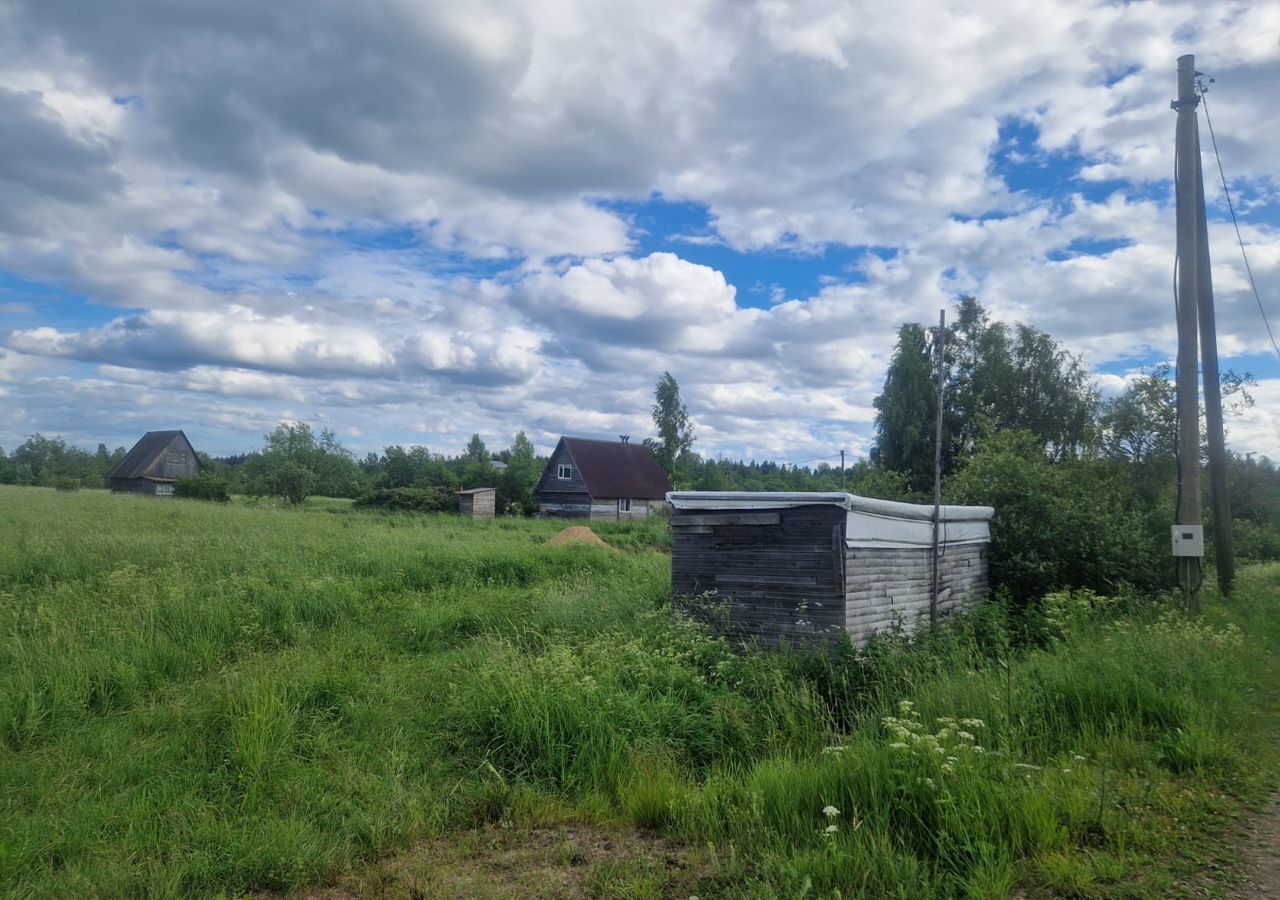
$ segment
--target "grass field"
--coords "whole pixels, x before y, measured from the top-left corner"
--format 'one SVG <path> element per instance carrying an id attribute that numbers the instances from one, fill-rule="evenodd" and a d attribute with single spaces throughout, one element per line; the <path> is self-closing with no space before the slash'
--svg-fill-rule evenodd
<path id="1" fill-rule="evenodd" d="M 599 861 L 574 889 L 598 896 L 1003 896 L 1020 887 L 1077 896 L 1152 896 L 1214 888 L 1202 871 L 1232 863 L 1229 843 L 1201 839 L 1275 783 L 1280 568 L 1248 570 L 1230 606 L 1214 601 L 1206 621 L 1188 622 L 1138 598 L 1058 597 L 1037 620 L 1013 620 L 994 603 L 920 647 L 889 639 L 867 657 L 830 660 L 742 653 L 670 613 L 662 530 L 613 524 L 599 530 L 613 548 L 546 546 L 560 523 L 400 517 L 352 512 L 337 503 L 293 510 L 0 487 L 0 889 L 13 896 L 191 896 L 303 890 L 430 840 L 435 850 L 472 846 L 491 829 L 573 823 L 575 835 L 636 832 L 692 862 L 675 867 L 658 851 Z M 582 862 L 572 846 L 560 851 L 566 868 Z M 388 882 L 370 892 L 409 890 Z"/>

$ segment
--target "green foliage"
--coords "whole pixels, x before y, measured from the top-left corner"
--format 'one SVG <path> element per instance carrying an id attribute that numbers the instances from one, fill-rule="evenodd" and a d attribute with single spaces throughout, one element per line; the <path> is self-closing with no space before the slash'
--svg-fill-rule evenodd
<path id="1" fill-rule="evenodd" d="M 174 497 L 225 503 L 230 501 L 230 483 L 226 478 L 209 471 L 202 470 L 192 477 L 180 479 L 174 485 Z"/>
<path id="2" fill-rule="evenodd" d="M 872 458 L 880 467 L 905 474 L 910 489 L 921 492 L 930 491 L 933 483 L 937 395 L 931 357 L 935 354 L 924 328 L 917 324 L 904 324 L 899 331 L 897 346 L 888 368 L 883 392 L 873 401 L 877 412 L 875 424 L 877 436 Z"/>
<path id="3" fill-rule="evenodd" d="M 655 400 L 651 411 L 658 434 L 657 439 L 646 439 L 645 444 L 651 447 L 657 460 L 674 484 L 684 479 L 678 478 L 682 467 L 691 462 L 692 448 L 695 437 L 687 409 L 680 397 L 678 382 L 665 370 L 655 386 Z"/>
<path id="4" fill-rule="evenodd" d="M 498 475 L 496 503 L 499 512 L 532 515 L 538 510 L 535 489 L 543 466 L 536 456 L 535 448 L 524 432 L 520 431 L 505 456 L 506 468 Z"/>
<path id="5" fill-rule="evenodd" d="M 78 491 L 81 486 L 80 479 L 71 476 L 63 475 L 57 475 L 52 478 L 52 485 L 56 490 L 65 492 Z"/>
<path id="6" fill-rule="evenodd" d="M 429 513 L 446 512 L 457 512 L 459 508 L 458 498 L 451 488 L 425 488 L 395 487 L 377 489 L 356 499 L 354 503 L 354 507 L 383 509 L 388 511 Z"/>
<path id="7" fill-rule="evenodd" d="M 948 328 L 946 346 L 948 376 L 944 398 L 943 472 L 953 473 L 977 448 L 987 434 L 1017 428 L 1035 436 L 1045 454 L 1056 461 L 1078 457 L 1097 443 L 1096 415 L 1101 401 L 1081 359 L 1068 353 L 1047 334 L 1027 325 L 1008 326 L 992 320 L 974 297 L 961 297 L 955 323 Z M 874 455 L 888 467 L 906 473 L 914 490 L 920 491 L 932 482 L 934 388 L 926 378 L 928 355 L 923 325 L 907 325 L 900 331 L 899 344 L 882 393 L 876 400 L 878 436 Z"/>
<path id="8" fill-rule="evenodd" d="M 75 481 L 79 486 L 92 488 L 104 486 L 104 474 L 124 453 L 120 449 L 115 456 L 104 453 L 106 447 L 101 445 L 96 456 L 76 447 L 68 445 L 62 438 L 36 434 L 28 438 L 6 457 L 0 450 L 0 483 L 24 485 L 37 485 L 67 489 L 68 479 Z"/>
<path id="9" fill-rule="evenodd" d="M 1144 374 L 1132 379 L 1123 392 L 1104 404 L 1100 418 L 1105 452 L 1113 458 L 1130 462 L 1136 466 L 1161 464 L 1165 475 L 1171 473 L 1177 433 L 1177 413 L 1175 401 L 1175 385 L 1170 379 L 1170 366 L 1161 363 L 1151 374 Z"/>
<path id="10" fill-rule="evenodd" d="M 1063 587 L 1085 587 L 1107 592 L 1126 582 L 1148 587 L 1159 584 L 1167 566 L 1167 547 L 1156 537 L 1168 535 L 1166 528 L 1158 532 L 1149 519 L 1165 515 L 1165 510 L 1152 510 L 1140 501 L 1126 473 L 1105 461 L 1083 460 L 1055 463 L 1046 456 L 1038 437 L 1023 431 L 1006 431 L 989 437 L 960 471 L 947 482 L 944 490 L 949 503 L 992 505 L 997 511 L 992 524 L 991 577 L 993 585 L 1006 588 L 1025 602 Z"/>
<path id="11" fill-rule="evenodd" d="M 314 492 L 323 496 L 354 497 L 361 493 L 363 482 L 362 473 L 349 452 L 338 441 L 335 434 L 326 428 L 316 435 L 309 424 L 301 422 L 284 422 L 265 437 L 265 446 L 262 451 L 249 457 L 244 464 L 247 493 L 278 497 L 294 504 L 300 504 Z"/>

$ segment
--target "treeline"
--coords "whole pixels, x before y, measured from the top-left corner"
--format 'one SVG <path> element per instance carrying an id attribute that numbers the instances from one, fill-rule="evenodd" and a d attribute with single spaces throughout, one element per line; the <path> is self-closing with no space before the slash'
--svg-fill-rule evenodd
<path id="1" fill-rule="evenodd" d="M 123 446 L 110 451 L 106 444 L 99 443 L 95 453 L 67 444 L 61 437 L 31 436 L 10 453 L 0 447 L 0 483 L 49 487 L 78 486 L 97 488 L 106 487 L 105 475 L 127 452 Z"/>
<path id="2" fill-rule="evenodd" d="M 546 459 L 537 456 L 533 445 L 522 431 L 518 433 L 510 447 L 492 453 L 477 433 L 459 456 L 431 452 L 427 447 L 392 445 L 358 460 L 328 428 L 316 432 L 308 423 L 285 422 L 266 435 L 263 449 L 248 454 L 204 460 L 210 470 L 227 481 L 230 491 L 255 496 L 273 496 L 298 504 L 311 495 L 360 499 L 373 497 L 385 501 L 371 504 L 404 509 L 435 510 L 457 508 L 454 493 L 459 488 L 496 487 L 498 509 L 503 514 L 530 515 L 536 510 L 534 490 Z"/>
<path id="3" fill-rule="evenodd" d="M 942 334 L 948 374 L 942 411 L 945 502 L 990 504 L 996 508 L 992 549 L 993 579 L 1019 596 L 1037 596 L 1067 585 L 1111 591 L 1122 582 L 1146 588 L 1168 585 L 1172 568 L 1169 531 L 1175 509 L 1177 424 L 1173 382 L 1165 365 L 1132 380 L 1122 394 L 1103 402 L 1082 361 L 1035 327 L 994 322 L 974 297 L 963 297 L 954 324 Z M 871 464 L 902 479 L 904 498 L 923 499 L 932 484 L 937 397 L 932 368 L 939 332 L 912 322 L 902 327 L 881 395 L 875 399 L 877 436 Z M 1280 559 L 1280 472 L 1269 459 L 1233 454 L 1229 464 L 1236 554 L 1245 559 Z M 1221 384 L 1229 415 L 1253 403 L 1248 391 L 1253 377 L 1226 372 Z M 1204 516 L 1207 527 L 1213 526 L 1207 494 Z"/>

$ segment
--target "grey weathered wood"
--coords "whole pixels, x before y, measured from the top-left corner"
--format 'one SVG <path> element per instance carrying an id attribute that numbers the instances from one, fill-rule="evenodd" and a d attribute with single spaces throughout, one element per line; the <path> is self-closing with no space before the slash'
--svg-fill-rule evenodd
<path id="1" fill-rule="evenodd" d="M 673 524 L 699 526 L 703 525 L 750 526 L 779 525 L 782 519 L 779 512 L 734 512 L 732 513 L 692 514 L 686 513 L 679 516 L 678 524 L 673 518 Z"/>

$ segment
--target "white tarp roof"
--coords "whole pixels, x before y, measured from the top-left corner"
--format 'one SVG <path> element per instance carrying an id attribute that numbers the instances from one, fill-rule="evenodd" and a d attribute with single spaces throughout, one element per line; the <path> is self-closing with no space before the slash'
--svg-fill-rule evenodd
<path id="1" fill-rule="evenodd" d="M 933 506 L 867 498 L 841 492 L 722 492 L 672 491 L 665 496 L 673 508 L 683 510 L 710 509 L 775 509 L 814 505 L 833 505 L 847 510 L 846 543 L 849 547 L 927 547 L 932 545 Z M 990 539 L 989 523 L 994 514 L 992 507 L 944 505 L 940 507 L 940 540 L 942 544 L 987 543 Z"/>

